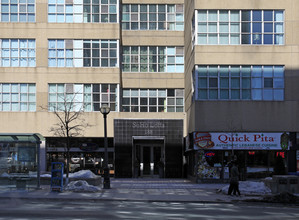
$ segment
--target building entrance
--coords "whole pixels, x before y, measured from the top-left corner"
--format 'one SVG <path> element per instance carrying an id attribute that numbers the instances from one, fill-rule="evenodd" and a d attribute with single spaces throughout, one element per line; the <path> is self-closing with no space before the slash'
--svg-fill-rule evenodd
<path id="1" fill-rule="evenodd" d="M 163 141 L 160 141 L 148 140 L 146 141 L 139 141 L 134 145 L 135 147 L 135 163 L 134 169 L 135 177 L 161 177 L 161 172 L 164 172 L 164 150 Z"/>

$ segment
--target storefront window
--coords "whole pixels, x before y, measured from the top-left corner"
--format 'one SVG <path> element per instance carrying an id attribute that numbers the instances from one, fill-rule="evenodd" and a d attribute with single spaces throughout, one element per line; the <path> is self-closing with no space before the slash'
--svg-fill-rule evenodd
<path id="1" fill-rule="evenodd" d="M 1 167 L 0 174 L 4 174 L 5 173 L 10 174 L 19 173 L 24 173 L 29 174 L 27 173 L 37 172 L 37 153 L 36 144 L 28 143 L 1 143 L 0 146 L 0 155 L 1 153 L 0 159 Z"/>
<path id="2" fill-rule="evenodd" d="M 39 188 L 40 180 L 39 182 L 40 174 L 38 165 L 39 157 L 39 151 L 41 139 L 40 140 L 41 135 L 37 134 L 2 134 L 0 137 L 0 185 L 2 185 L 24 189 L 25 187 Z"/>
<path id="3" fill-rule="evenodd" d="M 77 172 L 81 170 L 91 170 L 94 174 L 99 175 L 103 174 L 104 162 L 104 138 L 92 138 L 88 139 L 82 138 L 75 138 L 71 141 L 70 158 L 70 164 L 69 169 L 70 173 Z M 46 142 L 47 154 L 47 170 L 50 171 L 52 162 L 61 162 L 65 164 L 65 173 L 66 171 L 66 145 L 63 138 L 47 138 Z M 109 150 L 108 155 L 108 165 L 110 169 L 110 174 L 114 174 L 114 164 L 113 159 L 114 153 L 110 151 L 113 145 L 113 139 L 108 137 L 108 146 Z"/>
<path id="4" fill-rule="evenodd" d="M 221 164 L 219 158 L 221 158 L 221 152 L 217 152 L 217 153 L 211 151 L 199 151 L 198 154 L 197 174 L 197 176 L 198 178 L 203 180 L 206 179 L 220 179 L 221 177 Z"/>

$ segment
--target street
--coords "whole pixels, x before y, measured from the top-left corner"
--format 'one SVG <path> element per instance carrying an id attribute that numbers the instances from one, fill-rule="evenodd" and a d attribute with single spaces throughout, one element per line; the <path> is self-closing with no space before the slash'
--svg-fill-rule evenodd
<path id="1" fill-rule="evenodd" d="M 171 219 L 175 220 L 188 219 L 261 219 L 283 219 L 287 220 L 292 219 L 299 219 L 299 210 L 298 206 L 286 206 L 274 204 L 240 203 L 231 204 L 227 203 L 209 203 L 167 202 L 149 202 L 143 201 L 139 202 L 129 201 L 94 201 L 96 200 L 72 201 L 63 200 L 59 201 L 51 200 L 36 200 L 4 199 L 0 199 L 0 220 L 15 219 L 13 220 L 50 219 L 110 219 Z"/>

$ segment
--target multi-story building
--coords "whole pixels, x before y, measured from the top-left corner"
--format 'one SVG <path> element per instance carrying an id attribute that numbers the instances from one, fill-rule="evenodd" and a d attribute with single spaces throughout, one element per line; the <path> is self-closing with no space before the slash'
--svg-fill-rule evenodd
<path id="1" fill-rule="evenodd" d="M 259 0 L 241 1 L 195 0 L 185 2 L 185 110 L 187 114 L 187 129 L 193 144 L 190 149 L 205 149 L 189 156 L 189 163 L 197 164 L 196 171 L 190 166 L 189 173 L 198 173 L 200 178 L 226 178 L 228 169 L 223 165 L 232 160 L 237 159 L 242 176 L 263 176 L 284 171 L 283 162 L 289 162 L 289 172 L 296 172 L 295 158 L 296 132 L 298 132 L 298 99 L 295 94 L 298 90 L 298 72 L 297 34 L 298 16 L 294 12 L 299 6 L 297 1 L 277 1 Z M 287 145 L 291 146 L 290 151 L 285 153 L 284 149 Z"/>
<path id="2" fill-rule="evenodd" d="M 39 133 L 46 139 L 41 146 L 41 171 L 48 171 L 52 161 L 65 161 L 65 143 L 60 136 L 50 130 L 58 122 L 54 112 L 70 100 L 75 100 L 74 110 L 84 108 L 84 121 L 89 124 L 79 136 L 72 138 L 71 149 L 71 171 L 82 169 L 96 169 L 102 165 L 104 157 L 104 121 L 100 110 L 101 104 L 109 104 L 111 111 L 108 117 L 108 143 L 109 165 L 117 177 L 132 177 L 138 160 L 141 169 L 138 175 L 145 176 L 158 174 L 158 161 L 165 163 L 165 177 L 182 177 L 184 124 L 185 120 L 184 105 L 184 0 L 148 1 L 90 0 L 1 0 L 0 9 L 1 13 L 0 26 L 1 63 L 0 67 L 1 79 L 1 116 L 2 127 L 0 133 Z M 13 167 L 21 167 L 21 161 L 12 160 Z"/>
<path id="3" fill-rule="evenodd" d="M 74 111 L 83 109 L 84 122 L 90 124 L 71 141 L 71 171 L 82 169 L 96 170 L 102 165 L 104 157 L 104 120 L 99 108 L 104 104 L 108 104 L 111 110 L 107 118 L 109 165 L 117 177 L 156 176 L 159 170 L 158 164 L 163 163 L 165 177 L 181 177 L 187 173 L 193 177 L 209 171 L 208 178 L 219 178 L 229 160 L 236 157 L 247 174 L 254 171 L 271 173 L 277 159 L 287 155 L 280 148 L 281 135 L 285 132 L 290 135 L 294 150 L 296 146 L 296 133 L 299 129 L 296 110 L 298 99 L 295 94 L 297 90 L 297 48 L 299 44 L 296 40 L 298 19 L 295 12 L 299 5 L 295 0 L 248 0 L 244 1 L 230 0 L 144 0 L 0 0 L 0 75 L 0 103 L 1 133 L 39 133 L 45 138 L 41 146 L 41 171 L 48 171 L 52 161 L 65 161 L 65 140 L 52 130 L 58 119 L 54 112 L 66 103 L 72 103 Z M 25 164 L 13 158 L 6 169 L 22 170 Z M 296 168 L 294 154 L 289 154 L 290 171 Z M 8 154 L 18 155 L 15 151 Z M 184 164 L 189 167 L 184 171 Z"/>

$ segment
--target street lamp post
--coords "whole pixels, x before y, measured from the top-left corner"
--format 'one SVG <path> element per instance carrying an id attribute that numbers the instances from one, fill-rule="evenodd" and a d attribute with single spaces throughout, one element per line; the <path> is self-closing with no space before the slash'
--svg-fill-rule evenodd
<path id="1" fill-rule="evenodd" d="M 110 177 L 108 163 L 108 147 L 107 130 L 107 116 L 110 112 L 110 107 L 107 105 L 102 105 L 100 109 L 101 113 L 103 114 L 104 122 L 104 138 L 105 156 L 105 162 L 104 173 L 103 188 L 106 189 L 110 189 Z"/>

